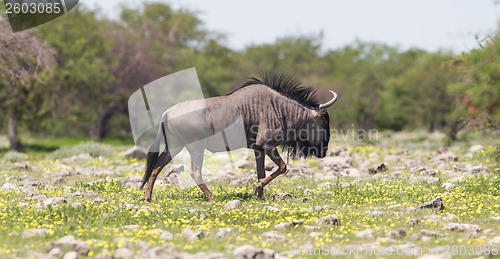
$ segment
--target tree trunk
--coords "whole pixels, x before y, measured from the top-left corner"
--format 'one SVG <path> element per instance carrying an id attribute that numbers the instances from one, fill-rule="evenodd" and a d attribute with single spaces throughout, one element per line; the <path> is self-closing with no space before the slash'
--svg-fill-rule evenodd
<path id="1" fill-rule="evenodd" d="M 433 119 L 432 118 L 429 126 L 428 131 L 429 132 L 431 133 L 435 131 L 435 123 Z"/>
<path id="2" fill-rule="evenodd" d="M 16 109 L 13 109 L 10 114 L 9 116 L 8 125 L 8 137 L 10 144 L 10 150 L 21 152 L 22 150 L 22 146 L 19 140 L 17 132 L 17 118 Z"/>
<path id="3" fill-rule="evenodd" d="M 113 103 L 108 106 L 106 111 L 101 107 L 98 108 L 97 116 L 91 131 L 91 138 L 94 140 L 99 140 L 103 138 L 107 135 L 107 126 L 109 121 L 113 116 L 113 115 L 119 111 L 119 106 Z"/>
<path id="4" fill-rule="evenodd" d="M 103 119 L 104 115 L 102 113 L 98 113 L 95 120 L 93 127 L 92 125 L 91 134 L 91 138 L 94 140 L 98 140 L 102 139 L 103 135 Z"/>
<path id="5" fill-rule="evenodd" d="M 449 123 L 449 132 L 448 137 L 447 146 L 450 146 L 452 142 L 456 140 L 457 138 L 458 132 L 463 128 L 465 124 L 463 119 L 451 119 Z"/>

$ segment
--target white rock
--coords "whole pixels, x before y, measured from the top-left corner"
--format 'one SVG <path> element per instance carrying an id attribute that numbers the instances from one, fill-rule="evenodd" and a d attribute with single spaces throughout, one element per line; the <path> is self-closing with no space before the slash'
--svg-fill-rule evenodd
<path id="1" fill-rule="evenodd" d="M 47 246 L 48 249 L 53 249 L 57 247 L 63 250 L 70 250 L 78 252 L 80 255 L 84 255 L 86 256 L 89 252 L 91 248 L 85 242 L 79 241 L 73 236 L 72 235 L 68 235 L 56 240 L 58 241 L 48 243 Z"/>
<path id="2" fill-rule="evenodd" d="M 420 224 L 421 220 L 418 218 L 413 218 L 409 219 L 406 223 L 407 225 L 412 226 L 417 226 L 415 225 Z"/>
<path id="3" fill-rule="evenodd" d="M 2 191 L 15 190 L 16 186 L 15 184 L 11 183 L 7 183 L 9 182 L 5 183 L 4 183 L 1 188 Z"/>
<path id="4" fill-rule="evenodd" d="M 376 242 L 387 243 L 392 242 L 390 243 L 394 243 L 398 242 L 396 240 L 389 237 L 378 237 L 376 240 Z"/>
<path id="5" fill-rule="evenodd" d="M 269 232 L 265 232 L 261 235 L 267 239 L 274 240 L 279 240 L 283 241 L 287 239 L 286 236 L 276 231 L 267 231 Z"/>
<path id="6" fill-rule="evenodd" d="M 140 225 L 134 224 L 130 225 L 125 225 L 120 228 L 122 229 L 139 229 L 140 227 Z"/>
<path id="7" fill-rule="evenodd" d="M 377 216 L 386 214 L 385 212 L 379 211 L 371 211 L 367 213 L 366 216 L 369 217 L 375 217 Z"/>
<path id="8" fill-rule="evenodd" d="M 318 166 L 321 167 L 329 167 L 329 168 L 334 170 L 335 171 L 340 171 L 343 169 L 347 168 L 351 168 L 352 161 L 352 157 L 341 157 L 337 156 L 335 157 L 327 157 L 322 159 L 318 161 Z"/>
<path id="9" fill-rule="evenodd" d="M 424 255 L 417 258 L 419 259 L 450 259 L 453 257 L 449 254 L 437 254 L 435 255 Z"/>
<path id="10" fill-rule="evenodd" d="M 488 170 L 488 168 L 483 165 L 481 165 L 477 166 L 468 168 L 467 169 L 470 174 L 480 174 L 482 172 L 487 172 Z"/>
<path id="11" fill-rule="evenodd" d="M 350 157 L 351 155 L 348 150 L 347 147 L 343 146 L 341 147 L 336 147 L 330 150 L 330 152 L 329 152 L 331 156 L 337 156 Z"/>
<path id="12" fill-rule="evenodd" d="M 330 216 L 326 216 L 322 217 L 315 221 L 316 226 L 317 225 L 321 225 L 326 224 L 331 226 L 340 225 L 340 218 L 336 215 L 328 215 Z"/>
<path id="13" fill-rule="evenodd" d="M 75 192 L 71 195 L 74 197 L 93 197 L 98 196 L 98 193 L 94 191 L 83 190 L 79 190 Z"/>
<path id="14" fill-rule="evenodd" d="M 66 199 L 62 197 L 56 197 L 52 198 L 48 198 L 43 200 L 44 207 L 45 206 L 50 206 L 48 205 L 57 206 L 61 204 L 66 203 L 67 203 L 67 199 Z"/>
<path id="15" fill-rule="evenodd" d="M 417 183 L 424 182 L 431 183 L 429 184 L 435 183 L 439 181 L 439 178 L 434 177 L 430 176 L 410 176 L 408 180 L 409 182 L 417 184 Z"/>
<path id="16" fill-rule="evenodd" d="M 235 167 L 241 168 L 250 167 L 254 167 L 255 165 L 255 163 L 251 161 L 244 159 L 237 161 L 234 163 Z"/>
<path id="17" fill-rule="evenodd" d="M 274 193 L 270 196 L 275 200 L 284 200 L 292 198 L 296 198 L 296 196 L 289 193 Z"/>
<path id="18" fill-rule="evenodd" d="M 291 222 L 287 222 L 281 223 L 275 225 L 275 228 L 278 229 L 292 228 L 294 227 L 302 224 L 302 221 L 295 221 Z"/>
<path id="19" fill-rule="evenodd" d="M 240 209 L 242 206 L 242 204 L 240 200 L 234 200 L 227 202 L 225 205 L 225 209 L 227 210 Z"/>
<path id="20" fill-rule="evenodd" d="M 358 178 L 362 176 L 361 172 L 358 169 L 354 168 L 347 168 L 349 169 L 345 169 L 342 173 L 343 176 L 348 177 Z"/>
<path id="21" fill-rule="evenodd" d="M 403 207 L 402 206 L 401 204 L 395 204 L 393 205 L 388 206 L 388 209 L 391 209 Z"/>
<path id="22" fill-rule="evenodd" d="M 458 158 L 454 153 L 450 151 L 447 151 L 440 154 L 439 154 L 435 157 L 437 160 L 446 161 L 458 161 Z"/>
<path id="23" fill-rule="evenodd" d="M 160 239 L 165 240 L 172 240 L 173 238 L 173 234 L 168 231 L 161 229 L 155 229 L 153 230 L 159 233 L 160 233 Z"/>
<path id="24" fill-rule="evenodd" d="M 358 238 L 370 239 L 373 238 L 374 232 L 374 231 L 370 229 L 367 229 L 363 230 L 357 233 L 356 236 Z"/>
<path id="25" fill-rule="evenodd" d="M 265 258 L 265 254 L 263 249 L 256 248 L 250 245 L 244 245 L 234 249 L 233 253 L 234 259 L 241 259 L 260 258 Z"/>
<path id="26" fill-rule="evenodd" d="M 37 236 L 43 236 L 49 234 L 49 233 L 48 229 L 44 228 L 37 228 L 39 229 L 27 230 L 23 231 L 22 236 L 24 238 L 29 238 Z"/>
<path id="27" fill-rule="evenodd" d="M 420 233 L 421 233 L 422 236 L 433 237 L 443 237 L 443 235 L 433 231 L 422 229 Z"/>
<path id="28" fill-rule="evenodd" d="M 76 163 L 93 160 L 92 156 L 89 155 L 91 154 L 85 153 L 81 153 L 83 154 L 76 155 L 69 158 L 60 159 L 62 160 L 59 162 L 66 164 L 71 164 Z"/>
<path id="29" fill-rule="evenodd" d="M 450 179 L 449 182 L 461 182 L 466 180 L 467 179 L 463 176 L 457 176 L 457 177 Z"/>
<path id="30" fill-rule="evenodd" d="M 48 254 L 53 256 L 59 258 L 63 256 L 63 251 L 58 247 L 51 249 Z"/>
<path id="31" fill-rule="evenodd" d="M 270 206 L 266 206 L 262 209 L 267 210 L 278 212 L 282 210 L 276 207 Z"/>
<path id="32" fill-rule="evenodd" d="M 128 209 L 132 211 L 138 211 L 138 207 L 136 205 L 128 203 L 123 203 L 125 204 L 120 204 L 120 208 L 121 207 Z"/>
<path id="33" fill-rule="evenodd" d="M 445 220 L 448 221 L 455 221 L 459 220 L 459 217 L 455 215 L 451 214 L 448 215 L 442 218 Z"/>
<path id="34" fill-rule="evenodd" d="M 421 241 L 425 243 L 426 243 L 432 240 L 432 238 L 428 236 L 423 236 L 422 238 L 421 236 Z"/>
<path id="35" fill-rule="evenodd" d="M 385 236 L 389 238 L 401 238 L 406 236 L 406 231 L 403 229 L 395 229 L 397 230 L 393 230 L 389 232 L 387 232 Z"/>
<path id="36" fill-rule="evenodd" d="M 319 211 L 323 210 L 323 207 L 321 206 L 313 206 L 315 207 L 310 207 L 306 210 L 309 211 Z"/>
<path id="37" fill-rule="evenodd" d="M 448 223 L 441 229 L 443 230 L 447 230 L 459 232 L 481 232 L 482 230 L 482 228 L 480 226 L 472 224 L 466 224 L 452 223 Z"/>
<path id="38" fill-rule="evenodd" d="M 395 178 L 398 178 L 403 177 L 403 173 L 400 171 L 395 171 L 391 173 L 391 176 Z"/>
<path id="39" fill-rule="evenodd" d="M 423 219 L 430 221 L 434 221 L 432 222 L 443 220 L 443 217 L 439 215 L 431 214 L 423 217 L 425 218 Z"/>
<path id="40" fill-rule="evenodd" d="M 133 256 L 133 254 L 128 248 L 122 247 L 116 250 L 113 255 L 114 258 L 129 258 Z"/>
<path id="41" fill-rule="evenodd" d="M 443 187 L 447 190 L 451 190 L 451 189 L 455 188 L 455 184 L 448 182 L 447 183 L 443 183 L 442 186 Z"/>
<path id="42" fill-rule="evenodd" d="M 497 236 L 493 238 L 490 240 L 491 243 L 500 244 L 500 236 Z"/>
<path id="43" fill-rule="evenodd" d="M 73 251 L 71 251 L 67 252 L 64 256 L 63 259 L 78 259 L 79 257 L 77 252 Z"/>
<path id="44" fill-rule="evenodd" d="M 181 233 L 182 235 L 192 241 L 196 240 L 201 239 L 205 236 L 204 232 L 198 230 L 198 231 L 193 230 L 188 228 L 186 228 L 181 231 Z"/>
<path id="45" fill-rule="evenodd" d="M 146 158 L 147 155 L 147 151 L 141 147 L 135 146 L 126 151 L 123 156 L 125 157 L 123 158 L 132 158 L 141 159 Z"/>
<path id="46" fill-rule="evenodd" d="M 229 234 L 232 230 L 232 228 L 220 228 L 216 234 L 216 237 L 220 239 L 226 238 L 227 234 L 228 232 Z"/>
<path id="47" fill-rule="evenodd" d="M 305 229 L 309 231 L 310 231 L 320 228 L 317 226 L 305 226 Z"/>
<path id="48" fill-rule="evenodd" d="M 484 149 L 485 148 L 481 145 L 474 145 L 470 147 L 469 152 L 471 153 L 475 153 L 480 151 Z"/>

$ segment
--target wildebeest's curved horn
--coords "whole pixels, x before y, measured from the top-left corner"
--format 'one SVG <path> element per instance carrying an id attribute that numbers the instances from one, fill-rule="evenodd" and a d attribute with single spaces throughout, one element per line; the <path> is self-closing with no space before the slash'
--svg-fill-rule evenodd
<path id="1" fill-rule="evenodd" d="M 329 90 L 333 95 L 334 96 L 331 100 L 326 103 L 322 104 L 319 105 L 319 109 L 321 110 L 325 110 L 327 109 L 335 103 L 337 99 L 337 95 L 334 91 L 330 90 Z"/>

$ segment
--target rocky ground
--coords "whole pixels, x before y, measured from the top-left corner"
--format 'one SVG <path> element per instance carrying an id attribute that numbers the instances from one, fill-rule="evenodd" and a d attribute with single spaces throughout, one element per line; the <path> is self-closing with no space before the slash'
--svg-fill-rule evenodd
<path id="1" fill-rule="evenodd" d="M 390 133 L 380 136 L 375 142 L 332 141 L 328 156 L 323 159 L 289 160 L 288 171 L 265 188 L 265 200 L 258 200 L 252 192 L 256 177 L 253 158 L 237 157 L 236 169 L 226 170 L 219 179 L 208 183 L 217 201 L 210 204 L 196 187 L 186 188 L 177 184 L 187 166 L 176 164 L 168 166 L 159 177 L 151 203 L 143 201 L 140 186 L 144 165 L 140 150 L 125 152 L 126 147 L 97 145 L 76 147 L 45 154 L 4 154 L 0 167 L 0 240 L 0 258 L 86 258 L 299 258 L 306 257 L 321 258 L 336 255 L 348 257 L 415 257 L 449 258 L 453 256 L 471 257 L 498 255 L 500 248 L 500 190 L 498 138 L 482 137 L 457 143 L 448 148 L 442 148 L 443 136 L 438 134 L 414 133 Z M 276 167 L 269 162 L 265 167 L 269 174 Z"/>

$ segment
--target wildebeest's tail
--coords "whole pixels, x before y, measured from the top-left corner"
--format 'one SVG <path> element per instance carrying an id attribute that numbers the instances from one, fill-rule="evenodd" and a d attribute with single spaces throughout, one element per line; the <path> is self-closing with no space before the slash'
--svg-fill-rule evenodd
<path id="1" fill-rule="evenodd" d="M 155 141 L 150 147 L 148 151 L 147 156 L 145 174 L 142 181 L 141 188 L 143 188 L 145 184 L 146 184 L 150 177 L 157 160 L 159 156 L 159 150 L 162 139 L 162 135 L 161 126 Z"/>

